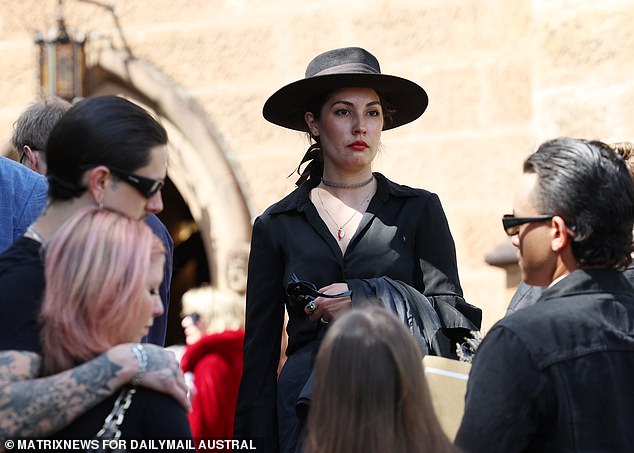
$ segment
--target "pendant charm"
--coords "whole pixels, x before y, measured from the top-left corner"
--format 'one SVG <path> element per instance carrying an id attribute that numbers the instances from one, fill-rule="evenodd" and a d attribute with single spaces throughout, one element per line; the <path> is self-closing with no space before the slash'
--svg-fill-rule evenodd
<path id="1" fill-rule="evenodd" d="M 337 231 L 337 237 L 340 242 L 344 237 L 345 235 L 345 230 L 344 232 L 343 228 L 339 228 Z"/>

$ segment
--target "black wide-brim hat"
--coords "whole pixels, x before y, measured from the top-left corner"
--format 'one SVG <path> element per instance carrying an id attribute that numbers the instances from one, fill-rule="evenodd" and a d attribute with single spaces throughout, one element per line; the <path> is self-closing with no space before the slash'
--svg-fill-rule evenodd
<path id="1" fill-rule="evenodd" d="M 428 96 L 423 88 L 410 80 L 393 75 L 381 74 L 379 62 L 371 53 L 359 47 L 349 47 L 327 51 L 317 56 L 307 66 L 305 78 L 284 86 L 272 95 L 264 104 L 263 115 L 266 120 L 283 127 L 300 131 L 308 131 L 304 117 L 310 102 L 319 96 L 324 96 L 335 89 L 359 87 L 375 89 L 384 97 L 393 113 L 385 117 L 383 130 L 395 128 L 413 121 L 422 115 L 428 104 Z"/>

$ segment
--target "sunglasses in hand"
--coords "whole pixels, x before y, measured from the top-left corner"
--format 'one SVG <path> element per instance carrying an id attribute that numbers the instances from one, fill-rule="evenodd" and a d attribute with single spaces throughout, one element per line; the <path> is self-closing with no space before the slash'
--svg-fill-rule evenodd
<path id="1" fill-rule="evenodd" d="M 308 314 L 312 314 L 315 309 L 314 299 L 319 297 L 328 298 L 335 298 L 348 297 L 352 295 L 352 291 L 349 290 L 344 292 L 332 295 L 319 292 L 315 284 L 311 282 L 302 280 L 294 273 L 291 273 L 289 282 L 288 282 L 286 291 L 288 296 Z"/>

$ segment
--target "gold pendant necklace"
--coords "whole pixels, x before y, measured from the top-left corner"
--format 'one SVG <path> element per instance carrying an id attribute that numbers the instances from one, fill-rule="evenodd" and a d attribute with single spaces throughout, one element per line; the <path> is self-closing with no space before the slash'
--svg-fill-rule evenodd
<path id="1" fill-rule="evenodd" d="M 336 237 L 338 241 L 342 241 L 345 236 L 345 227 L 360 211 L 355 209 L 351 217 L 347 220 L 341 225 L 339 225 L 330 213 L 326 207 L 320 194 L 320 190 L 316 187 L 317 196 L 326 214 L 334 224 L 337 228 L 337 232 Z M 360 204 L 359 209 L 363 209 L 363 206 L 369 203 L 373 193 L 375 191 L 372 189 L 363 200 Z"/>
<path id="2" fill-rule="evenodd" d="M 330 218 L 337 228 L 337 238 L 340 242 L 345 236 L 345 226 L 356 216 L 357 212 L 356 209 L 353 214 L 344 224 L 340 226 L 331 215 L 327 209 L 324 204 L 319 190 L 317 190 L 317 195 L 324 210 L 328 217 Z"/>

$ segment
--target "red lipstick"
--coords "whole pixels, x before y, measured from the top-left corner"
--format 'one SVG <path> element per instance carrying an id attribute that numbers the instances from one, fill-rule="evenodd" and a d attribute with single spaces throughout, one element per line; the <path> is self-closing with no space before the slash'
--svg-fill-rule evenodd
<path id="1" fill-rule="evenodd" d="M 367 148 L 369 148 L 368 147 L 367 143 L 361 140 L 357 140 L 349 144 L 348 147 L 353 149 L 356 150 L 363 150 Z"/>

